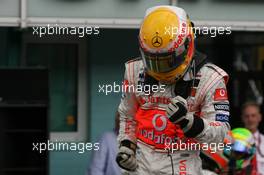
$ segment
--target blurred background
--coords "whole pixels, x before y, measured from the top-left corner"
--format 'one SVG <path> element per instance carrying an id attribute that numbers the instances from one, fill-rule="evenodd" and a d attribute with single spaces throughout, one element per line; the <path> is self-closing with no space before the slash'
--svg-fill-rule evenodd
<path id="1" fill-rule="evenodd" d="M 112 93 L 108 95 L 98 92 L 100 85 L 117 83 L 121 84 L 124 70 L 124 63 L 128 60 L 139 56 L 137 37 L 140 23 L 146 9 L 156 5 L 176 5 L 185 9 L 197 27 L 231 27 L 232 32 L 228 35 L 218 35 L 214 37 L 207 35 L 197 35 L 196 44 L 197 49 L 207 54 L 210 60 L 227 71 L 231 75 L 228 87 L 231 106 L 231 127 L 241 126 L 240 111 L 241 105 L 247 100 L 257 101 L 262 107 L 263 113 L 264 59 L 264 2 L 260 0 L 184 0 L 175 1 L 171 0 L 153 1 L 131 0 L 0 0 L 0 129 L 0 156 L 0 174 L 7 175 L 84 175 L 91 158 L 91 150 L 82 154 L 72 151 L 53 151 L 40 154 L 32 151 L 32 142 L 41 142 L 47 139 L 77 142 L 95 142 L 101 134 L 113 128 L 115 112 L 120 100 L 121 93 Z M 48 25 L 52 26 L 85 27 L 99 27 L 99 33 L 80 37 L 76 35 L 45 35 L 41 37 L 33 33 L 35 28 Z M 263 124 L 261 124 L 261 131 L 263 131 Z"/>

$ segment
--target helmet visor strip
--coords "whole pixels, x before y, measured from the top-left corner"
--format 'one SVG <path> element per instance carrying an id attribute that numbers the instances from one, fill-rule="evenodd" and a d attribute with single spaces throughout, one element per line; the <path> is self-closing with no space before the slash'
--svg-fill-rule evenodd
<path id="1" fill-rule="evenodd" d="M 140 51 L 144 64 L 144 66 L 149 70 L 158 73 L 168 72 L 173 70 L 183 64 L 186 58 L 187 53 L 187 49 L 183 49 L 185 50 L 181 53 L 180 54 L 175 51 L 168 53 L 152 53 L 144 52 L 140 47 Z"/>

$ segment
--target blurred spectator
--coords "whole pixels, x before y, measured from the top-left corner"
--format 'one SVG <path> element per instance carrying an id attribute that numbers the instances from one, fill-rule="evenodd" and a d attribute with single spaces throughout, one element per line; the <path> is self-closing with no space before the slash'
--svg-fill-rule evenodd
<path id="1" fill-rule="evenodd" d="M 121 174 L 121 170 L 115 161 L 117 153 L 117 137 L 119 129 L 119 115 L 117 111 L 115 118 L 115 127 L 113 131 L 105 132 L 101 137 L 98 142 L 100 143 L 100 148 L 98 151 L 94 151 L 90 165 L 86 174 L 89 175 L 119 175 Z"/>
<path id="2" fill-rule="evenodd" d="M 257 103 L 253 102 L 248 102 L 244 104 L 242 108 L 242 120 L 246 128 L 250 130 L 253 133 L 256 145 L 257 157 L 257 167 L 259 175 L 264 175 L 264 135 L 259 132 L 258 128 L 260 123 L 262 119 L 262 116 L 260 112 L 260 107 Z"/>

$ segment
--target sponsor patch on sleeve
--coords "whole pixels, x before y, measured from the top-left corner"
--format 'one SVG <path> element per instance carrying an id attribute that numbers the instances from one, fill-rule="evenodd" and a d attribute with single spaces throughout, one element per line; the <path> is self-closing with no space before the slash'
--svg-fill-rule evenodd
<path id="1" fill-rule="evenodd" d="M 220 88 L 215 90 L 214 99 L 216 101 L 228 100 L 227 90 L 224 88 Z"/>
<path id="2" fill-rule="evenodd" d="M 214 109 L 217 111 L 225 111 L 229 112 L 230 108 L 229 110 L 229 104 L 225 103 L 218 103 L 214 104 Z"/>
<path id="3" fill-rule="evenodd" d="M 229 115 L 223 114 L 216 114 L 216 121 L 225 122 L 229 122 Z"/>

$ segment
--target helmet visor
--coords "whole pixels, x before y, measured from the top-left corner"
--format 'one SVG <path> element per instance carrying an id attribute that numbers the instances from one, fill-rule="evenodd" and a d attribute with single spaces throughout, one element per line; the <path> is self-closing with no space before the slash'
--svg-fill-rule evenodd
<path id="1" fill-rule="evenodd" d="M 232 147 L 232 157 L 236 159 L 237 160 L 244 158 L 250 157 L 248 156 L 250 155 L 248 146 L 246 145 L 247 144 L 240 141 L 235 141 Z"/>
<path id="2" fill-rule="evenodd" d="M 186 58 L 187 52 L 186 48 L 182 53 L 178 54 L 177 53 L 176 51 L 169 53 L 154 53 L 156 54 L 145 52 L 140 48 L 140 50 L 144 65 L 148 70 L 158 73 L 168 72 L 173 70 L 183 64 Z"/>
<path id="3" fill-rule="evenodd" d="M 233 146 L 233 150 L 239 152 L 247 152 L 248 149 L 246 143 L 245 143 L 241 141 L 235 141 Z"/>

